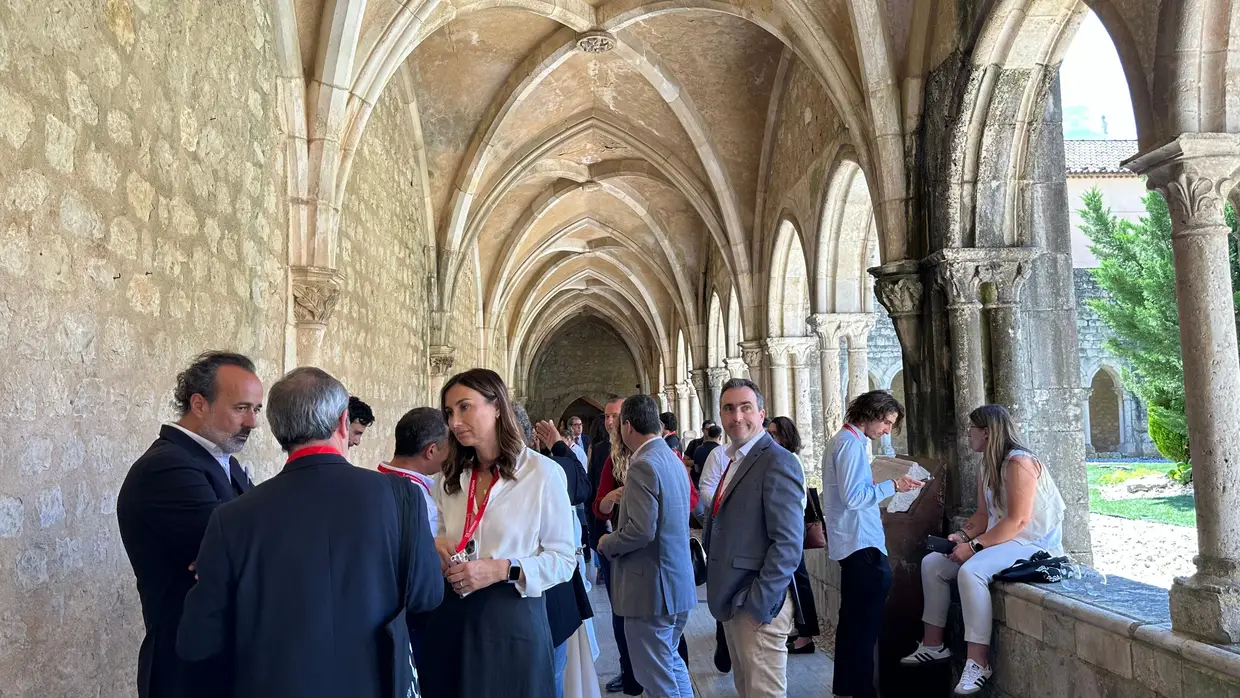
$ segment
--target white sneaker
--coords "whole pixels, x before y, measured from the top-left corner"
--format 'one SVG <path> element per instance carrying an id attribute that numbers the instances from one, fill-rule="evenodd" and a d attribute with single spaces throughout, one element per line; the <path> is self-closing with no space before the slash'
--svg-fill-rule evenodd
<path id="1" fill-rule="evenodd" d="M 972 659 L 968 659 L 966 663 L 959 682 L 955 689 L 955 694 L 963 696 L 973 695 L 981 691 L 994 672 L 989 668 L 983 668 Z"/>
<path id="2" fill-rule="evenodd" d="M 937 647 L 929 647 L 919 642 L 915 652 L 901 659 L 900 663 L 905 666 L 915 666 L 923 664 L 941 661 L 948 659 L 952 656 L 951 652 L 944 644 Z"/>

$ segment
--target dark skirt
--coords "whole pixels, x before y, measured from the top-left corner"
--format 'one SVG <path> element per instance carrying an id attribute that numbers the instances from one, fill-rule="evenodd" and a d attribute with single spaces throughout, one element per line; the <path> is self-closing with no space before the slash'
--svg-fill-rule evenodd
<path id="1" fill-rule="evenodd" d="M 439 607 L 425 616 L 419 628 L 417 667 L 422 698 L 510 698 L 514 696 L 533 698 L 555 698 L 556 693 L 551 635 L 544 598 L 523 598 L 510 583 L 499 583 L 472 593 L 462 599 L 445 582 L 444 601 Z"/>

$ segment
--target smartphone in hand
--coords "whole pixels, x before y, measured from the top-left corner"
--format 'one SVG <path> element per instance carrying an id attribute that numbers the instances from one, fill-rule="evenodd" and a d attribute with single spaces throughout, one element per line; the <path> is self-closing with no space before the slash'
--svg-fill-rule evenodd
<path id="1" fill-rule="evenodd" d="M 933 535 L 927 536 L 926 547 L 931 552 L 936 552 L 944 554 L 951 554 L 957 545 L 949 539 Z"/>

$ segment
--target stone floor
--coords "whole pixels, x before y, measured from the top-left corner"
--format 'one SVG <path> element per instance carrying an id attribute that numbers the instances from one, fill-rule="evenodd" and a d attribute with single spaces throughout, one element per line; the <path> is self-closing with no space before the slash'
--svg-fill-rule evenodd
<path id="1" fill-rule="evenodd" d="M 721 674 L 713 667 L 713 654 L 715 647 L 715 622 L 705 605 L 705 588 L 699 588 L 699 604 L 691 615 L 687 630 L 691 672 L 696 698 L 719 698 L 737 696 L 730 674 Z M 788 656 L 788 698 L 820 698 L 831 695 L 830 687 L 833 674 L 833 662 L 820 651 L 810 655 Z M 595 615 L 595 629 L 600 652 L 596 667 L 601 684 L 605 684 L 619 673 L 618 657 L 610 623 L 610 606 L 603 585 L 596 585 L 591 589 L 590 596 Z M 609 694 L 618 697 L 624 694 Z"/>

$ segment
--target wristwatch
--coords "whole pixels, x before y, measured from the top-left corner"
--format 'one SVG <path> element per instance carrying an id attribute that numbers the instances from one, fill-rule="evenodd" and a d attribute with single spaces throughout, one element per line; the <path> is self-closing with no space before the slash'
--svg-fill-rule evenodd
<path id="1" fill-rule="evenodd" d="M 981 552 L 985 546 L 979 542 L 975 540 L 968 543 L 975 554 Z"/>
<path id="2" fill-rule="evenodd" d="M 514 559 L 509 559 L 509 565 L 510 565 L 506 582 L 514 584 L 520 580 L 521 572 L 521 568 L 518 560 Z"/>

